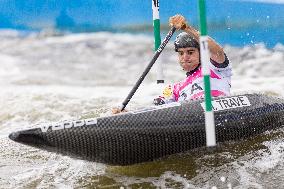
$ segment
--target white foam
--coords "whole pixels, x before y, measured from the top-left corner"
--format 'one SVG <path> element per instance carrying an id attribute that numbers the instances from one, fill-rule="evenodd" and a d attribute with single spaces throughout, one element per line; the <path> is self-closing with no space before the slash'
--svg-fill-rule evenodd
<path id="1" fill-rule="evenodd" d="M 284 150 L 283 145 L 283 140 L 277 140 L 275 141 L 267 141 L 263 143 L 268 149 L 267 151 L 260 151 L 260 155 L 258 159 L 254 162 L 254 166 L 262 173 L 267 172 L 276 168 L 277 166 L 282 165 L 283 165 L 284 153 L 283 155 Z"/>

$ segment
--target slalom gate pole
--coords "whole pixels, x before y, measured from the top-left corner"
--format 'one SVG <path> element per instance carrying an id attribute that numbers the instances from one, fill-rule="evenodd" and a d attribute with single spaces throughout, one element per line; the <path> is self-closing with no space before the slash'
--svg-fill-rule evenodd
<path id="1" fill-rule="evenodd" d="M 154 51 L 156 51 L 159 47 L 161 43 L 160 30 L 160 26 L 159 9 L 159 0 L 152 0 L 152 5 L 153 19 L 154 37 L 154 43 L 155 43 L 154 47 Z M 157 60 L 157 84 L 162 83 L 164 83 L 163 74 L 163 69 L 162 62 L 159 60 Z"/>
<path id="2" fill-rule="evenodd" d="M 216 146 L 215 124 L 214 119 L 214 113 L 212 109 L 212 102 L 210 82 L 210 70 L 209 66 L 210 58 L 210 53 L 208 47 L 208 37 L 207 33 L 206 16 L 206 5 L 205 0 L 199 0 L 199 7 L 200 29 L 200 33 L 201 31 L 200 40 L 200 51 L 202 68 L 202 72 L 204 81 L 205 101 L 205 117 L 206 139 L 206 143 L 208 147 L 215 146 Z"/>
<path id="3" fill-rule="evenodd" d="M 148 65 L 145 69 L 141 76 L 139 78 L 134 86 L 126 98 L 123 102 L 122 104 L 121 111 L 123 111 L 132 97 L 135 93 L 138 88 L 148 73 L 153 65 L 156 61 L 163 50 L 167 44 L 174 33 L 176 29 L 175 27 L 172 27 L 166 36 L 162 43 L 156 51 L 152 59 Z"/>

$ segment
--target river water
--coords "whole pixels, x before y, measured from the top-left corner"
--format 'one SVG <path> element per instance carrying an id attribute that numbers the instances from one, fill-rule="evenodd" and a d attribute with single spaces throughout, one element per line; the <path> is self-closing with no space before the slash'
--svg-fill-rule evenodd
<path id="1" fill-rule="evenodd" d="M 187 153 L 172 156 L 153 162 L 123 167 L 109 166 L 94 162 L 83 161 L 33 148 L 16 143 L 8 139 L 8 134 L 15 131 L 31 127 L 36 124 L 43 122 L 56 122 L 61 120 L 86 118 L 102 116 L 110 114 L 111 107 L 120 105 L 153 56 L 153 42 L 151 37 L 139 34 L 122 34 L 104 33 L 72 34 L 61 36 L 52 36 L 33 34 L 23 37 L 17 32 L 1 32 L 0 54 L 1 65 L 0 72 L 0 106 L 0 188 L 213 188 L 284 188 L 284 129 L 273 130 L 247 140 L 222 144 L 215 150 L 198 149 Z M 249 46 L 235 47 L 226 44 L 224 48 L 230 60 L 233 68 L 232 87 L 232 94 L 261 93 L 284 98 L 284 46 L 279 44 L 269 49 L 262 44 L 253 44 Z M 162 87 L 155 84 L 157 67 L 155 65 L 128 105 L 127 109 L 135 109 L 151 105 L 153 98 L 158 95 Z M 172 42 L 170 42 L 159 59 L 163 64 L 166 83 L 172 83 L 186 77 L 178 65 Z"/>

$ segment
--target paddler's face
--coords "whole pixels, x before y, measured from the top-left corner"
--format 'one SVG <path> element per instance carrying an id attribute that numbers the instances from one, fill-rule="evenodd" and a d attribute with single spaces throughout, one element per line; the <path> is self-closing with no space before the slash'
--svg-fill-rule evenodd
<path id="1" fill-rule="evenodd" d="M 180 48 L 178 49 L 178 53 L 179 63 L 183 69 L 184 70 L 188 72 L 189 71 L 193 70 L 199 65 L 200 57 L 199 50 L 196 48 L 192 47 L 188 47 L 186 48 Z"/>

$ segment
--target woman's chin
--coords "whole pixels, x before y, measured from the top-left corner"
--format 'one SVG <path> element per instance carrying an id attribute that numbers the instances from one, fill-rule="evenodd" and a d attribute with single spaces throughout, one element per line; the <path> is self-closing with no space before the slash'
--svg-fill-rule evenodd
<path id="1" fill-rule="evenodd" d="M 188 68 L 183 68 L 184 71 L 189 72 L 193 70 L 194 70 L 194 68 L 190 68 L 186 67 Z"/>

